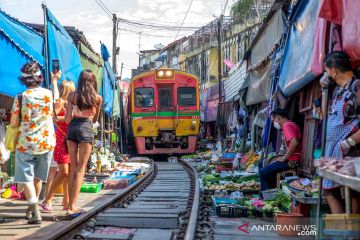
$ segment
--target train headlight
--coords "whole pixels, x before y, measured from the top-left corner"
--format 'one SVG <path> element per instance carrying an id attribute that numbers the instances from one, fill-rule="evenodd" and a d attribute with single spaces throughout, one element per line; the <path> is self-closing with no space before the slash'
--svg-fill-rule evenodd
<path id="1" fill-rule="evenodd" d="M 174 70 L 168 69 L 158 69 L 160 70 L 156 70 L 156 78 L 161 79 L 170 79 L 174 78 Z"/>
<path id="2" fill-rule="evenodd" d="M 190 130 L 194 131 L 196 128 L 195 124 L 194 126 L 193 124 L 190 128 Z"/>
<path id="3" fill-rule="evenodd" d="M 169 70 L 167 70 L 166 73 L 166 77 L 172 77 L 173 73 L 173 71 Z"/>
<path id="4" fill-rule="evenodd" d="M 141 132 L 143 129 L 140 125 L 137 129 L 137 132 Z"/>
<path id="5" fill-rule="evenodd" d="M 157 76 L 161 78 L 164 76 L 164 71 L 160 70 L 162 71 L 158 71 L 157 74 Z"/>

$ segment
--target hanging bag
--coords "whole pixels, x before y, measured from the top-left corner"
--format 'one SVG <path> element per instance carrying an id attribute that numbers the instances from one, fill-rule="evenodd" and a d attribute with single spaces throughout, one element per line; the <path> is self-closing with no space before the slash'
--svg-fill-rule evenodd
<path id="1" fill-rule="evenodd" d="M 21 121 L 21 117 L 22 99 L 22 94 L 19 94 L 17 98 L 18 98 L 19 106 L 19 125 L 16 127 L 9 125 L 6 130 L 5 141 L 5 147 L 11 152 L 15 152 L 18 135 L 19 130 Z"/>

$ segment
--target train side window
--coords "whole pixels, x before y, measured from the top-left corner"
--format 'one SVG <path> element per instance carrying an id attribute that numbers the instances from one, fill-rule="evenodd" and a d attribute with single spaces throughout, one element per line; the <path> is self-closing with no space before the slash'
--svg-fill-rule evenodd
<path id="1" fill-rule="evenodd" d="M 179 87 L 177 91 L 178 91 L 178 105 L 181 106 L 196 106 L 196 88 L 192 87 Z"/>
<path id="2" fill-rule="evenodd" d="M 138 107 L 152 107 L 154 103 L 154 92 L 153 88 L 136 88 L 135 91 L 135 106 Z"/>

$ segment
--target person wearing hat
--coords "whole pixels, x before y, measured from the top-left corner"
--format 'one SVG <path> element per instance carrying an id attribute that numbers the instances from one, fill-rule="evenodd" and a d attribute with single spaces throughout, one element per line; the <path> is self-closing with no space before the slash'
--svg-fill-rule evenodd
<path id="1" fill-rule="evenodd" d="M 272 158 L 270 162 L 267 165 L 264 163 L 259 164 L 259 174 L 261 186 L 261 192 L 275 187 L 276 183 L 276 173 L 296 167 L 297 163 L 300 159 L 301 149 L 301 132 L 299 126 L 295 123 L 289 120 L 287 116 L 287 111 L 284 109 L 278 108 L 271 112 L 271 118 L 276 129 L 282 131 L 285 144 L 286 148 L 285 154 Z"/>
<path id="2" fill-rule="evenodd" d="M 17 143 L 16 142 L 15 157 L 16 161 L 15 168 L 15 182 L 24 184 L 26 198 L 29 205 L 26 214 L 29 224 L 40 224 L 42 220 L 40 214 L 38 203 L 38 199 L 42 188 L 42 182 L 46 182 L 51 161 L 56 143 L 53 120 L 53 97 L 51 91 L 41 87 L 44 78 L 38 65 L 36 62 L 29 62 L 22 67 L 20 80 L 28 89 L 15 97 L 12 112 L 10 123 L 11 127 L 19 127 Z"/>

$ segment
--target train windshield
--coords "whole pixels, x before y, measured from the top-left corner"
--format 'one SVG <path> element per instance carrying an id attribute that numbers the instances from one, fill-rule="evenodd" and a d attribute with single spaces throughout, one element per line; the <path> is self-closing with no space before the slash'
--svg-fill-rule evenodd
<path id="1" fill-rule="evenodd" d="M 138 107 L 152 107 L 154 102 L 154 92 L 153 88 L 136 88 L 135 91 L 135 106 Z"/>
<path id="2" fill-rule="evenodd" d="M 178 105 L 181 106 L 195 106 L 196 104 L 196 88 L 192 87 L 179 87 L 178 90 Z"/>

